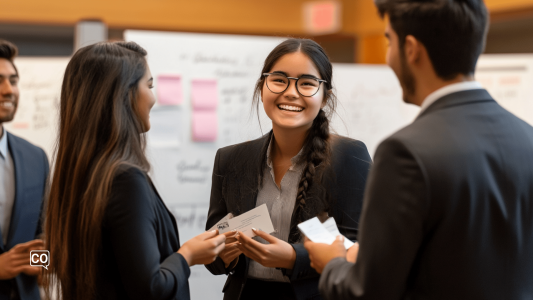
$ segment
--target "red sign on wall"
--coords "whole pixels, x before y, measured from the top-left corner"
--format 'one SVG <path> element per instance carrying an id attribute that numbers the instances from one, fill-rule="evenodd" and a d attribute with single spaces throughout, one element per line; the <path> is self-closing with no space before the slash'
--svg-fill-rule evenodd
<path id="1" fill-rule="evenodd" d="M 336 1 L 315 1 L 306 3 L 303 5 L 304 23 L 304 27 L 307 33 L 314 35 L 319 35 L 335 33 L 341 30 L 341 4 Z"/>

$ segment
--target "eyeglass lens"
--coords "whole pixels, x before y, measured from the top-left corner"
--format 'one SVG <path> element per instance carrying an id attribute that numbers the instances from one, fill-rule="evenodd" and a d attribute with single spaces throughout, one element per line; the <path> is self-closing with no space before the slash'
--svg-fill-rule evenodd
<path id="1" fill-rule="evenodd" d="M 286 76 L 279 74 L 274 74 L 267 76 L 266 80 L 267 88 L 274 93 L 281 93 L 285 91 L 290 83 L 290 80 Z M 296 86 L 299 93 L 304 96 L 312 96 L 317 93 L 320 86 L 320 82 L 312 78 L 303 77 L 298 79 Z"/>

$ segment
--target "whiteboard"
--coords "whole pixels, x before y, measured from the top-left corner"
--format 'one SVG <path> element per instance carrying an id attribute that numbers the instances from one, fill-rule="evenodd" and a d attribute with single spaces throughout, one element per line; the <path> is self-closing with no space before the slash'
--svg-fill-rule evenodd
<path id="1" fill-rule="evenodd" d="M 148 51 L 148 63 L 155 80 L 155 93 L 158 88 L 158 76 L 162 74 L 175 74 L 181 77 L 183 100 L 179 105 L 167 106 L 156 104 L 150 114 L 152 127 L 149 133 L 147 154 L 152 165 L 151 175 L 163 199 L 178 221 L 181 244 L 204 230 L 209 202 L 212 170 L 215 154 L 218 148 L 256 138 L 269 131 L 271 124 L 260 108 L 261 130 L 256 117 L 250 112 L 253 89 L 267 54 L 284 39 L 265 37 L 137 31 L 125 31 L 126 40 L 136 41 Z M 364 141 L 372 155 L 380 141 L 412 121 L 418 113 L 418 107 L 403 103 L 401 89 L 394 74 L 387 66 L 378 65 L 334 64 L 333 86 L 340 103 L 332 123 L 334 132 Z M 21 76 L 20 85 L 21 95 L 17 114 L 12 122 L 4 124 L 7 130 L 43 148 L 51 159 L 57 135 L 57 115 L 62 77 L 69 58 L 29 58 L 21 57 L 15 60 Z M 531 92 L 533 56 L 490 56 L 481 57 L 476 77 L 503 106 L 533 124 Z M 211 142 L 196 142 L 192 140 L 191 118 L 193 111 L 191 99 L 191 82 L 197 79 L 216 80 L 218 104 L 216 110 L 218 123 L 216 140 Z M 192 299 L 222 299 L 222 288 L 227 276 L 213 276 L 202 266 L 196 266 L 191 269 L 190 285 Z"/>
<path id="2" fill-rule="evenodd" d="M 53 58 L 23 57 L 19 57 L 15 61 L 20 77 L 19 86 L 20 96 L 15 118 L 10 122 L 4 124 L 5 128 L 10 132 L 27 140 L 43 149 L 51 161 L 57 136 L 59 107 L 62 79 L 69 60 L 69 57 Z"/>
<path id="3" fill-rule="evenodd" d="M 533 55 L 529 54 L 489 54 L 480 56 L 476 71 L 476 78 L 502 106 L 523 120 L 533 125 Z"/>

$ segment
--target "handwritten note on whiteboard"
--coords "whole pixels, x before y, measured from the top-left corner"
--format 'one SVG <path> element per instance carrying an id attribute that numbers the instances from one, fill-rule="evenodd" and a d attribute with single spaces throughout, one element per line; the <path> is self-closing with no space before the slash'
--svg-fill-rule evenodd
<path id="1" fill-rule="evenodd" d="M 193 110 L 214 110 L 217 108 L 218 100 L 217 85 L 217 81 L 213 79 L 196 79 L 192 81 L 191 86 L 192 102 Z"/>
<path id="2" fill-rule="evenodd" d="M 199 142 L 210 142 L 215 141 L 217 137 L 218 127 L 218 123 L 217 112 L 214 110 L 210 111 L 193 111 L 192 120 L 192 140 Z"/>
<path id="3" fill-rule="evenodd" d="M 172 75 L 169 74 L 165 75 L 159 75 L 156 82 L 158 103 L 161 105 L 180 105 L 183 100 L 183 96 L 182 83 L 181 76 L 177 75 Z"/>

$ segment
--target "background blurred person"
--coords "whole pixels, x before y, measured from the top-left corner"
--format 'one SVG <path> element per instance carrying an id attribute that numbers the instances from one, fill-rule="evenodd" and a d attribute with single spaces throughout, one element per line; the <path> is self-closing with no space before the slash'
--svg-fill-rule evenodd
<path id="1" fill-rule="evenodd" d="M 42 250 L 43 240 L 37 239 L 42 230 L 40 218 L 49 170 L 49 164 L 45 153 L 42 149 L 31 144 L 25 140 L 9 133 L 3 128 L 2 123 L 12 121 L 17 109 L 19 97 L 19 75 L 13 61 L 17 54 L 17 47 L 9 42 L 0 39 L 0 300 L 22 299 L 40 299 L 36 276 L 41 272 L 41 267 L 30 266 L 30 250 Z"/>
<path id="2" fill-rule="evenodd" d="M 333 92 L 332 66 L 325 52 L 316 42 L 306 39 L 288 39 L 273 49 L 266 59 L 255 89 L 254 103 L 258 109 L 260 101 L 265 112 L 272 122 L 273 130 L 259 139 L 219 149 L 215 158 L 210 206 L 206 228 L 210 228 L 229 212 L 238 215 L 263 204 L 267 205 L 275 230 L 271 235 L 259 230 L 254 231 L 260 237 L 255 240 L 241 234 L 236 238 L 228 238 L 226 248 L 215 262 L 206 266 L 214 275 L 229 274 L 224 290 L 224 299 L 321 299 L 318 290 L 319 274 L 310 268 L 308 254 L 302 243 L 302 236 L 296 225 L 318 215 L 334 217 L 342 234 L 354 241 L 358 238 L 358 222 L 362 207 L 363 192 L 371 162 L 370 156 L 363 142 L 334 134 L 330 130 L 330 119 L 335 110 L 337 100 Z"/>
<path id="3" fill-rule="evenodd" d="M 148 175 L 149 164 L 144 152 L 145 144 L 144 133 L 150 129 L 149 112 L 155 101 L 152 91 L 153 79 L 145 59 L 146 51 L 133 42 L 95 44 L 78 50 L 67 66 L 61 91 L 60 122 L 56 162 L 45 221 L 45 238 L 51 257 L 50 272 L 46 272 L 45 283 L 48 290 L 55 288 L 60 299 L 190 299 L 188 281 L 191 265 L 210 263 L 224 247 L 225 237 L 214 231 L 201 234 L 180 246 L 176 221 L 161 199 Z"/>
<path id="4" fill-rule="evenodd" d="M 329 299 L 533 299 L 533 127 L 501 107 L 473 77 L 477 60 L 484 47 L 487 24 L 487 11 L 482 0 L 374 0 L 380 12 L 388 20 L 385 34 L 390 42 L 386 60 L 400 81 L 405 102 L 421 106 L 421 111 L 415 121 L 383 141 L 377 149 L 367 188 L 361 221 L 360 248 L 355 265 L 346 261 L 342 244 L 338 241 L 331 245 L 306 242 L 314 269 L 321 271 L 320 292 Z"/>

